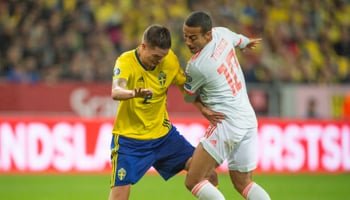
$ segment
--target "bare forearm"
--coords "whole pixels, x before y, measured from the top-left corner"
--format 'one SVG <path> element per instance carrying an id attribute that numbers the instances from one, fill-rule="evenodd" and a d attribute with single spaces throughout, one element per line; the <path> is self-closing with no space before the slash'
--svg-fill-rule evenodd
<path id="1" fill-rule="evenodd" d="M 194 100 L 193 104 L 201 113 L 205 107 L 203 103 L 202 102 L 198 96 L 195 101 Z"/>
<path id="2" fill-rule="evenodd" d="M 135 90 L 131 90 L 120 88 L 113 88 L 111 94 L 112 99 L 115 100 L 127 100 L 135 97 Z"/>
<path id="3" fill-rule="evenodd" d="M 225 114 L 218 112 L 216 112 L 210 109 L 204 105 L 202 101 L 201 101 L 199 97 L 198 97 L 194 103 L 193 101 L 193 103 L 205 118 L 213 125 L 215 125 L 222 122 L 222 121 L 225 117 Z"/>

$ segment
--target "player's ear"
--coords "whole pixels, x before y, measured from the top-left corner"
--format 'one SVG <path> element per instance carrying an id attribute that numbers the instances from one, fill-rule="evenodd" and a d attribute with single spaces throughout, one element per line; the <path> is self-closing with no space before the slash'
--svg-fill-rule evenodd
<path id="1" fill-rule="evenodd" d="M 209 42 L 212 38 L 212 31 L 211 30 L 205 33 L 205 37 Z"/>
<path id="2" fill-rule="evenodd" d="M 142 47 L 140 48 L 144 50 L 145 49 L 147 45 L 145 43 L 141 43 L 140 47 Z"/>

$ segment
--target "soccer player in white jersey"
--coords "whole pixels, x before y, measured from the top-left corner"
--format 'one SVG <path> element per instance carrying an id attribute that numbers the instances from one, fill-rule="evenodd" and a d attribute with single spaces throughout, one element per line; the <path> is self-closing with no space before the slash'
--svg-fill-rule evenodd
<path id="1" fill-rule="evenodd" d="M 190 14 L 186 19 L 183 26 L 184 41 L 193 55 L 189 61 L 186 68 L 187 79 L 184 87 L 187 93 L 186 101 L 193 102 L 200 111 L 211 123 L 205 135 L 201 140 L 195 151 L 185 182 L 187 188 L 200 200 L 220 200 L 225 199 L 221 192 L 208 181 L 205 178 L 205 174 L 219 166 L 226 158 L 228 162 L 229 174 L 232 182 L 235 188 L 245 199 L 252 200 L 266 200 L 271 199 L 264 189 L 252 180 L 252 173 L 257 164 L 257 121 L 255 113 L 248 98 L 243 72 L 236 56 L 235 48 L 246 49 L 244 48 L 253 49 L 261 42 L 261 38 L 248 38 L 223 27 L 212 27 L 212 21 L 210 16 L 204 12 L 198 11 Z"/>

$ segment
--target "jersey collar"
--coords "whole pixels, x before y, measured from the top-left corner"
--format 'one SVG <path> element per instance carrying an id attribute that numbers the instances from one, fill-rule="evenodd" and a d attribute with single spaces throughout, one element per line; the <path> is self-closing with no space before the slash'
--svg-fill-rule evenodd
<path id="1" fill-rule="evenodd" d="M 154 67 L 150 69 L 149 69 L 142 63 L 140 58 L 137 52 L 137 49 L 135 49 L 135 55 L 139 63 L 143 68 L 144 70 L 148 71 L 152 71 L 156 68 Z"/>

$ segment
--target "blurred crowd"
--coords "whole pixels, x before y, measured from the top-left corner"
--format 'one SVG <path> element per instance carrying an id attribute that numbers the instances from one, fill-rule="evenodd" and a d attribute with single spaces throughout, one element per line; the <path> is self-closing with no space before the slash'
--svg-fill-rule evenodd
<path id="1" fill-rule="evenodd" d="M 90 82 L 103 81 L 111 81 L 115 59 L 124 51 L 135 48 L 140 43 L 141 35 L 147 26 L 154 23 L 166 25 L 172 31 L 173 48 L 184 68 L 191 55 L 183 41 L 182 34 L 182 25 L 185 17 L 193 10 L 205 10 L 212 15 L 215 26 L 224 26 L 250 37 L 261 37 L 263 41 L 259 48 L 254 51 L 239 52 L 239 57 L 248 82 L 267 83 L 298 83 L 337 84 L 350 83 L 350 0 L 214 0 L 55 0 L 0 0 L 0 79 L 16 82 L 55 82 L 66 80 Z"/>

